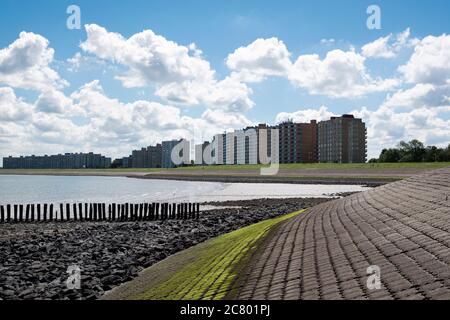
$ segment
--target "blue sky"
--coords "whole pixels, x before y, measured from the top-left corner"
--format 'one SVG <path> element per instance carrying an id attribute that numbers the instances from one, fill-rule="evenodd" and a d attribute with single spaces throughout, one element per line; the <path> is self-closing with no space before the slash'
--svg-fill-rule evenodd
<path id="1" fill-rule="evenodd" d="M 450 1 L 422 1 L 254 1 L 18 1 L 0 0 L 0 48 L 6 48 L 15 42 L 22 31 L 32 32 L 48 40 L 48 47 L 54 49 L 54 57 L 48 65 L 67 84 L 53 88 L 72 101 L 61 102 L 57 112 L 38 106 L 38 99 L 52 90 L 46 85 L 44 89 L 27 86 L 1 74 L 2 67 L 0 57 L 0 87 L 12 89 L 3 93 L 16 102 L 21 101 L 35 109 L 29 117 L 0 119 L 0 155 L 20 153 L 30 148 L 37 152 L 84 151 L 88 148 L 95 148 L 119 156 L 131 148 L 156 142 L 162 138 L 172 138 L 184 132 L 173 123 L 158 128 L 143 128 L 149 132 L 124 132 L 124 128 L 117 128 L 116 132 L 101 131 L 109 121 L 117 122 L 123 114 L 107 119 L 90 110 L 80 110 L 95 102 L 72 96 L 83 86 L 97 80 L 96 87 L 101 86 L 103 95 L 109 99 L 117 99 L 118 107 L 141 100 L 161 104 L 161 115 L 179 111 L 178 121 L 190 124 L 198 130 L 193 134 L 197 140 L 211 135 L 213 129 L 221 130 L 235 128 L 250 123 L 264 122 L 273 123 L 282 118 L 281 113 L 298 120 L 319 115 L 313 111 L 323 106 L 322 116 L 358 111 L 370 128 L 369 155 L 376 155 L 382 146 L 392 145 L 400 139 L 413 137 L 420 129 L 420 123 L 427 128 L 431 126 L 430 118 L 439 118 L 438 125 L 445 127 L 449 119 L 448 104 L 446 99 L 450 94 L 445 84 L 449 74 L 444 62 L 442 66 L 430 66 L 430 72 L 442 78 L 425 81 L 416 74 L 412 64 L 408 76 L 397 69 L 401 66 L 408 64 L 420 42 L 428 36 L 439 37 L 450 32 Z M 232 99 L 234 92 L 222 92 L 211 87 L 221 97 L 218 101 L 195 93 L 195 103 L 177 103 L 156 91 L 168 84 L 180 84 L 184 80 L 155 81 L 152 75 L 144 82 L 131 87 L 117 78 L 133 69 L 133 57 L 119 59 L 112 54 L 103 57 L 100 48 L 82 49 L 79 45 L 88 41 L 88 35 L 84 25 L 96 25 L 111 33 L 119 33 L 125 40 L 145 30 L 151 30 L 156 34 L 185 48 L 194 43 L 201 52 L 201 60 L 208 62 L 214 74 L 214 80 L 219 82 L 234 73 L 241 75 L 243 70 L 252 74 L 262 72 L 257 63 L 269 61 L 263 57 L 258 61 L 249 61 L 248 57 L 254 48 L 235 58 L 236 68 L 230 67 L 229 56 L 239 48 L 245 48 L 258 39 L 265 40 L 275 38 L 283 44 L 262 43 L 260 48 L 270 44 L 282 53 L 286 49 L 290 56 L 289 66 L 294 64 L 299 56 L 318 54 L 318 62 L 324 62 L 329 52 L 339 50 L 347 58 L 354 51 L 356 64 L 362 56 L 365 70 L 361 77 L 372 77 L 366 85 L 382 86 L 382 80 L 397 79 L 399 83 L 385 90 L 365 89 L 359 95 L 351 94 L 356 90 L 346 86 L 346 93 L 340 96 L 338 85 L 325 88 L 329 82 L 335 81 L 341 75 L 322 75 L 313 83 L 304 78 L 305 69 L 293 71 L 265 70 L 261 80 L 247 80 L 237 75 L 234 85 L 245 86 L 245 90 L 250 90 L 242 99 L 250 99 L 252 103 L 241 108 L 227 106 L 223 99 Z M 396 107 L 385 118 L 382 107 L 396 92 L 414 89 L 422 93 L 409 95 L 421 100 L 418 105 L 408 100 L 409 105 Z M 82 135 L 88 132 L 105 136 L 94 142 L 83 139 L 67 138 L 67 132 L 60 128 L 51 128 L 41 122 L 50 122 L 61 118 Z M 363 54 L 362 47 L 390 34 L 390 50 L 396 52 L 390 58 L 381 58 L 374 53 Z M 377 4 L 381 9 L 382 30 L 369 30 L 366 26 L 367 6 Z M 81 30 L 66 29 L 66 8 L 73 3 L 81 8 Z M 450 142 L 446 132 L 428 132 L 418 138 L 442 145 Z M 11 134 L 21 127 L 25 133 L 30 125 L 38 140 L 30 145 L 24 134 Z M 88 59 L 76 71 L 68 60 L 77 54 Z M 409 43 L 396 47 L 395 38 L 409 28 Z M 442 41 L 440 56 L 446 59 L 448 40 L 446 36 L 435 41 Z M 431 105 L 427 96 L 431 92 L 441 92 L 440 101 Z M 306 70 L 312 74 L 344 69 L 348 65 L 331 69 Z M 429 113 L 429 119 L 416 119 L 419 107 Z M 383 128 L 387 131 L 380 140 L 374 132 Z M 204 110 L 212 110 L 218 114 L 206 118 Z M 404 118 L 411 123 L 402 128 L 398 121 Z M 210 127 L 195 119 L 202 119 L 206 122 L 216 119 Z M 158 117 L 153 110 L 144 117 Z M 138 72 L 152 72 L 148 68 L 143 71 L 134 66 Z M 387 124 L 380 121 L 387 117 L 391 120 Z M 342 81 L 347 81 L 348 74 L 342 76 Z M 203 76 L 196 74 L 194 82 Z"/>

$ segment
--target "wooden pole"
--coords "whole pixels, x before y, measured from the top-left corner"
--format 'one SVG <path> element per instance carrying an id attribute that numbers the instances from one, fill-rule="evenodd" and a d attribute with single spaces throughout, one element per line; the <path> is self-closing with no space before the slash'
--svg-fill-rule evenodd
<path id="1" fill-rule="evenodd" d="M 159 220 L 160 218 L 160 203 L 156 203 L 155 218 L 155 220 Z"/>
<path id="2" fill-rule="evenodd" d="M 172 212 L 171 208 L 172 208 L 170 203 L 167 203 L 167 219 L 171 219 L 171 210 Z"/>
<path id="3" fill-rule="evenodd" d="M 93 208 L 93 221 L 96 221 L 98 217 L 98 208 L 97 203 L 94 203 L 92 204 Z"/>
<path id="4" fill-rule="evenodd" d="M 27 204 L 27 205 L 25 209 L 25 221 L 28 222 L 30 221 L 30 204 Z"/>
<path id="5" fill-rule="evenodd" d="M 47 221 L 47 206 L 49 206 L 45 203 L 43 206 L 43 220 L 46 221 Z"/>
<path id="6" fill-rule="evenodd" d="M 66 203 L 66 217 L 67 221 L 70 221 L 71 219 L 71 213 L 70 204 L 68 203 Z"/>
<path id="7" fill-rule="evenodd" d="M 143 220 L 146 221 L 148 220 L 148 203 L 144 203 L 143 206 Z"/>
<path id="8" fill-rule="evenodd" d="M 149 204 L 149 220 L 152 221 L 154 220 L 155 212 L 155 205 L 156 204 L 153 203 Z"/>
<path id="9" fill-rule="evenodd" d="M 4 206 L 2 205 L 0 205 L 0 222 L 2 222 L 2 224 L 5 220 L 5 213 Z"/>
<path id="10" fill-rule="evenodd" d="M 18 207 L 15 203 L 15 205 L 13 205 L 13 219 L 16 223 L 18 220 Z"/>
<path id="11" fill-rule="evenodd" d="M 78 220 L 77 213 L 77 207 L 76 203 L 73 203 L 72 205 L 73 217 L 74 221 L 77 221 Z"/>
<path id="12" fill-rule="evenodd" d="M 107 218 L 106 211 L 106 203 L 102 203 L 102 211 L 103 215 L 103 219 L 105 222 Z"/>
<path id="13" fill-rule="evenodd" d="M 63 205 L 64 204 L 60 203 L 60 221 L 64 221 L 64 214 L 63 216 L 64 211 L 63 209 Z"/>
<path id="14" fill-rule="evenodd" d="M 41 206 L 38 202 L 38 204 L 36 204 L 37 217 L 37 221 L 39 222 L 42 221 L 41 210 Z"/>
<path id="15" fill-rule="evenodd" d="M 138 220 L 139 208 L 139 204 L 134 204 L 134 219 L 135 221 Z"/>
<path id="16" fill-rule="evenodd" d="M 132 221 L 134 217 L 134 205 L 132 204 L 130 204 L 130 219 L 128 220 Z"/>
<path id="17" fill-rule="evenodd" d="M 24 211 L 23 210 L 23 205 L 21 205 L 23 204 L 19 205 L 19 220 L 21 223 L 24 219 L 23 214 Z"/>
<path id="18" fill-rule="evenodd" d="M 49 209 L 50 221 L 53 221 L 54 217 L 53 203 L 52 205 L 51 203 Z"/>
<path id="19" fill-rule="evenodd" d="M 83 210 L 82 212 L 83 207 L 82 203 L 80 203 L 78 204 L 78 208 L 79 220 L 82 221 L 83 221 Z"/>
<path id="20" fill-rule="evenodd" d="M 200 215 L 200 203 L 196 203 L 196 219 L 199 219 Z"/>
<path id="21" fill-rule="evenodd" d="M 144 220 L 144 205 L 142 202 L 139 206 L 139 219 L 140 221 Z"/>
<path id="22" fill-rule="evenodd" d="M 34 221 L 36 220 L 35 213 L 35 205 L 33 204 L 31 204 L 31 221 L 35 222 Z"/>
<path id="23" fill-rule="evenodd" d="M 11 205 L 9 204 L 8 203 L 6 207 L 7 211 L 7 215 L 6 218 L 7 222 L 11 222 Z"/>

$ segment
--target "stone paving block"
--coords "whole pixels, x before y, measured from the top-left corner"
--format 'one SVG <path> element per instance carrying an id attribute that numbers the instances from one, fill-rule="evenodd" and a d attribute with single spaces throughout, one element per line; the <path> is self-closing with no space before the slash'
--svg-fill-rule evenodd
<path id="1" fill-rule="evenodd" d="M 450 200 L 445 200 L 444 195 L 450 195 L 450 167 L 426 173 L 343 198 L 320 204 L 307 212 L 284 222 L 271 236 L 262 247 L 257 249 L 260 253 L 258 261 L 249 261 L 250 271 L 242 272 L 242 287 L 237 298 L 250 299 L 442 299 L 450 299 Z M 380 266 L 382 290 L 369 290 L 366 285 L 368 277 L 367 268 L 372 265 Z"/>

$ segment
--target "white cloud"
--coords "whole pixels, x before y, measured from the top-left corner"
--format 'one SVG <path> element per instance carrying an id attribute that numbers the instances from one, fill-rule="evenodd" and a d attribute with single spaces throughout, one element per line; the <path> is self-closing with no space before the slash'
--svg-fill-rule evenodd
<path id="1" fill-rule="evenodd" d="M 295 112 L 290 113 L 286 112 L 282 112 L 278 114 L 275 119 L 276 123 L 278 123 L 286 121 L 291 120 L 295 122 L 305 123 L 309 123 L 311 120 L 315 120 L 320 121 L 327 120 L 331 117 L 337 115 L 332 112 L 325 106 L 322 106 L 318 109 L 301 109 Z"/>
<path id="2" fill-rule="evenodd" d="M 364 57 L 371 58 L 381 58 L 388 59 L 396 57 L 400 50 L 406 47 L 410 47 L 417 43 L 417 39 L 410 39 L 410 30 L 408 27 L 406 30 L 396 35 L 390 34 L 387 36 L 378 38 L 374 41 L 363 46 L 361 50 Z"/>
<path id="3" fill-rule="evenodd" d="M 109 32 L 104 28 L 94 24 L 84 26 L 87 33 L 87 40 L 79 45 L 84 51 L 95 55 L 102 59 L 113 61 L 129 68 L 128 73 L 117 77 L 123 82 L 125 87 L 143 87 L 154 84 L 160 84 L 162 85 L 174 82 L 192 81 L 205 82 L 212 80 L 214 76 L 214 72 L 210 67 L 209 63 L 200 57 L 198 49 L 192 45 L 189 48 L 168 40 L 150 30 L 146 30 L 140 33 L 135 34 L 128 39 L 117 33 Z M 190 54 L 193 50 L 197 54 L 193 56 Z"/>
<path id="4" fill-rule="evenodd" d="M 391 39 L 391 35 L 389 35 L 385 37 L 382 37 L 372 42 L 367 44 L 362 47 L 362 55 L 366 57 L 381 58 L 392 58 L 396 56 L 396 54 L 388 44 L 389 40 Z"/>
<path id="5" fill-rule="evenodd" d="M 328 45 L 334 45 L 336 42 L 336 40 L 332 38 L 328 39 L 321 39 L 320 42 L 322 45 L 330 46 Z"/>
<path id="6" fill-rule="evenodd" d="M 213 81 L 206 83 L 192 82 L 172 83 L 164 86 L 158 89 L 155 94 L 175 104 L 196 105 L 202 104 L 211 109 L 221 109 L 227 112 L 243 112 L 249 110 L 254 106 L 254 102 L 250 98 L 252 91 L 248 86 L 232 75 L 220 81 Z"/>
<path id="7" fill-rule="evenodd" d="M 414 52 L 409 61 L 403 66 L 399 67 L 399 71 L 404 74 L 405 80 L 410 83 L 420 83 L 443 84 L 449 83 L 450 75 L 450 35 L 443 34 L 443 35 L 437 37 L 433 36 L 428 36 L 416 43 Z"/>
<path id="8" fill-rule="evenodd" d="M 193 43 L 186 47 L 168 40 L 150 30 L 146 30 L 136 34 L 127 39 L 118 33 L 108 32 L 105 28 L 93 24 L 85 26 L 87 33 L 87 40 L 80 45 L 84 51 L 95 55 L 102 59 L 108 60 L 126 67 L 129 71 L 116 77 L 128 88 L 137 87 L 156 86 L 155 94 L 172 103 L 188 105 L 196 105 L 203 104 L 209 108 L 222 108 L 226 110 L 238 110 L 243 111 L 252 107 L 253 103 L 248 96 L 252 91 L 235 77 L 229 77 L 220 81 L 215 78 L 215 71 L 211 69 L 209 62 L 203 59 L 201 50 Z"/>
<path id="9" fill-rule="evenodd" d="M 232 53 L 227 56 L 226 63 L 228 68 L 236 72 L 239 78 L 246 82 L 259 82 L 263 80 L 268 76 L 286 76 L 292 65 L 290 58 L 290 54 L 283 42 L 276 38 L 271 38 L 267 39 L 258 39 L 247 46 L 238 48 Z"/>
<path id="10" fill-rule="evenodd" d="M 243 127 L 252 123 L 243 115 L 216 109 L 207 109 L 199 118 L 184 116 L 179 108 L 155 102 L 141 100 L 125 103 L 107 96 L 98 80 L 94 80 L 82 86 L 68 98 L 57 92 L 45 92 L 31 105 L 16 97 L 12 88 L 0 88 L 0 151 L 1 155 L 18 154 L 38 154 L 63 152 L 96 151 L 115 157 L 128 155 L 133 149 L 152 144 L 159 143 L 164 139 L 180 138 L 195 139 L 198 143 L 201 138 L 210 139 L 216 133 Z"/>
<path id="11" fill-rule="evenodd" d="M 51 113 L 63 113 L 65 112 L 70 113 L 71 111 L 72 103 L 71 99 L 65 96 L 62 92 L 55 90 L 49 90 L 45 91 L 39 95 L 38 99 L 35 104 L 37 110 L 42 112 Z"/>
<path id="12" fill-rule="evenodd" d="M 405 107 L 412 108 L 416 106 L 421 100 L 423 104 L 423 99 L 432 92 L 436 90 L 435 86 L 428 84 L 418 84 L 412 88 L 405 90 L 400 90 L 396 92 L 391 96 L 389 96 L 387 100 L 384 104 L 385 107 L 397 108 L 398 107 Z"/>
<path id="13" fill-rule="evenodd" d="M 310 94 L 315 94 L 326 95 L 334 98 L 353 97 L 359 97 L 369 93 L 387 91 L 391 90 L 399 84 L 399 81 L 395 79 L 373 79 L 368 73 L 364 64 L 366 59 L 359 54 L 353 51 L 331 50 L 322 61 L 317 54 L 299 56 L 289 76 L 290 80 L 299 87 L 307 89 Z"/>
<path id="14" fill-rule="evenodd" d="M 8 121 L 12 122 L 17 121 L 22 121 L 28 119 L 32 113 L 33 107 L 16 96 L 14 90 L 8 87 L 0 87 L 0 122 L 4 121 Z M 2 123 L 0 127 L 4 125 Z"/>
<path id="15" fill-rule="evenodd" d="M 92 151 L 101 152 L 114 157 L 127 155 L 132 149 L 160 142 L 164 139 L 185 137 L 199 142 L 223 131 L 241 128 L 253 124 L 243 113 L 253 107 L 252 90 L 246 83 L 262 81 L 268 77 L 284 77 L 310 94 L 327 96 L 333 98 L 349 98 L 360 97 L 373 92 L 391 91 L 399 85 L 400 79 L 374 79 L 365 65 L 367 57 L 389 58 L 397 55 L 402 48 L 415 46 L 415 50 L 408 62 L 398 69 L 411 86 L 405 86 L 389 95 L 376 111 L 361 108 L 352 112 L 367 122 L 369 138 L 369 156 L 377 156 L 382 147 L 394 146 L 401 139 L 419 138 L 427 143 L 448 144 L 450 123 L 448 117 L 450 106 L 449 36 L 427 37 L 421 40 L 410 39 L 409 29 L 398 35 L 389 35 L 363 47 L 362 52 L 335 50 L 329 51 L 323 58 L 316 54 L 301 55 L 292 63 L 290 53 L 283 42 L 276 38 L 258 39 L 228 55 L 226 63 L 231 73 L 219 80 L 200 49 L 193 42 L 185 47 L 147 30 L 126 38 L 96 25 L 86 25 L 87 39 L 80 45 L 84 52 L 76 54 L 66 61 L 71 71 L 98 65 L 117 68 L 121 73 L 117 77 L 125 87 L 151 87 L 156 95 L 164 99 L 163 103 L 140 100 L 126 103 L 108 96 L 97 79 L 87 83 L 67 97 L 61 89 L 67 84 L 51 67 L 54 53 L 44 37 L 30 33 L 21 33 L 20 38 L 0 52 L 0 82 L 8 87 L 0 87 L 0 152 L 16 154 Z M 318 109 L 306 108 L 290 113 L 279 113 L 276 117 L 277 123 L 290 119 L 300 122 L 308 122 L 313 119 L 320 121 L 335 115 L 331 109 L 321 105 Z M 32 104 L 15 95 L 13 87 L 38 90 L 38 98 Z M 179 107 L 199 105 L 205 109 L 199 117 L 185 116 Z M 324 45 L 331 43 L 323 40 Z"/>
<path id="16" fill-rule="evenodd" d="M 30 89 L 39 91 L 48 90 L 55 88 L 61 88 L 67 85 L 66 81 L 61 79 L 57 72 L 49 66 L 53 60 L 54 50 L 48 47 L 49 43 L 47 39 L 37 34 L 26 32 L 21 32 L 18 39 L 11 44 L 6 48 L 0 50 L 0 83 L 16 88 Z"/>
<path id="17" fill-rule="evenodd" d="M 67 64 L 68 64 L 67 69 L 68 71 L 73 72 L 77 72 L 81 70 L 92 70 L 96 68 L 100 67 L 104 68 L 106 65 L 105 61 L 96 57 L 97 56 L 92 56 L 84 55 L 79 52 L 77 52 L 70 58 L 66 60 Z"/>
<path id="18" fill-rule="evenodd" d="M 401 108 L 412 109 L 424 107 L 437 107 L 448 106 L 450 101 L 446 95 L 450 90 L 450 85 L 437 85 L 420 83 L 411 88 L 399 90 L 393 94 L 388 96 L 386 100 L 383 104 L 384 107 L 389 108 Z"/>
<path id="19" fill-rule="evenodd" d="M 426 144 L 430 145 L 447 146 L 450 142 L 450 120 L 446 120 L 441 113 L 450 111 L 450 107 L 446 108 L 421 107 L 403 112 L 397 112 L 394 110 L 382 106 L 374 111 L 370 111 L 365 108 L 352 112 L 357 116 L 363 118 L 367 125 L 368 141 L 368 158 L 378 157 L 382 149 L 393 147 L 403 140 L 408 141 L 414 139 L 418 139 Z"/>

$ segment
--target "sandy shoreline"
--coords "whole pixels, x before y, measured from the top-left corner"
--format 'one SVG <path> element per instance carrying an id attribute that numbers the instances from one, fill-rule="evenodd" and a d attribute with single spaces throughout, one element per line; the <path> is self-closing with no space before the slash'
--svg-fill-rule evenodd
<path id="1" fill-rule="evenodd" d="M 36 170 L 0 170 L 0 175 L 21 175 L 56 176 L 86 176 L 109 177 L 119 177 L 160 180 L 193 181 L 208 182 L 237 183 L 275 183 L 298 184 L 314 184 L 337 185 L 347 184 L 356 185 L 362 185 L 370 187 L 375 187 L 408 177 L 409 173 L 393 173 L 389 174 L 385 172 L 380 176 L 372 174 L 368 175 L 367 172 L 349 172 L 345 171 L 341 172 L 321 172 L 317 171 L 303 173 L 300 175 L 291 174 L 287 175 L 262 176 L 252 171 L 251 173 L 245 171 L 237 173 L 224 171 L 219 174 L 215 172 L 185 172 L 187 171 L 173 173 L 165 172 L 156 172 L 152 173 L 146 172 L 131 172 L 93 171 L 75 171 L 65 170 L 60 172 L 56 171 Z"/>

